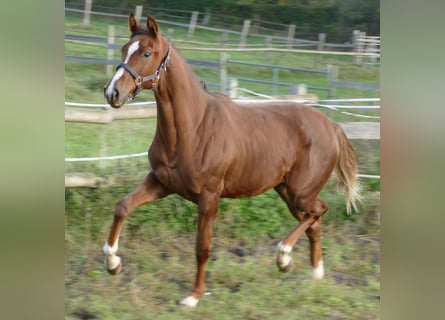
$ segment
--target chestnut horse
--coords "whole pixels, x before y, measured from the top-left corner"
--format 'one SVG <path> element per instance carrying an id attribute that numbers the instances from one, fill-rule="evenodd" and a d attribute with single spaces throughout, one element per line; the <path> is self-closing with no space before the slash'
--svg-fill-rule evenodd
<path id="1" fill-rule="evenodd" d="M 122 224 L 134 208 L 174 193 L 197 204 L 199 213 L 196 246 L 197 273 L 191 294 L 179 303 L 194 308 L 205 291 L 205 266 L 209 256 L 214 223 L 217 216 L 218 204 L 221 197 L 236 198 L 254 196 L 274 188 L 286 203 L 291 213 L 300 222 L 293 231 L 278 245 L 277 264 L 280 271 L 287 272 L 291 265 L 290 252 L 298 239 L 305 231 L 309 239 L 313 279 L 321 279 L 324 275 L 321 239 L 321 217 L 328 209 L 327 203 L 319 197 L 319 193 L 334 172 L 340 188 L 346 195 L 348 212 L 359 198 L 357 175 L 358 165 L 357 158 L 351 145 L 341 128 L 322 113 L 311 107 L 291 102 L 258 103 L 250 106 L 237 105 L 228 97 L 222 94 L 208 92 L 176 49 L 171 46 L 161 34 L 157 23 L 153 17 L 148 16 L 146 26 L 142 26 L 131 13 L 129 17 L 130 40 L 122 48 L 122 63 L 118 66 L 114 75 L 104 89 L 105 98 L 112 107 L 119 108 L 128 100 L 132 99 L 143 89 L 153 89 L 157 104 L 157 126 L 148 157 L 152 168 L 142 183 L 133 191 L 117 202 L 110 234 L 104 248 L 106 269 L 112 274 L 118 274 L 122 268 L 121 258 L 116 255 Z"/>

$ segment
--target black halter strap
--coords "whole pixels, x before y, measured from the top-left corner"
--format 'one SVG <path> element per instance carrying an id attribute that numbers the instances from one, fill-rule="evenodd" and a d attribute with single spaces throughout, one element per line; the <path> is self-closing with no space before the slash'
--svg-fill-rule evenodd
<path id="1" fill-rule="evenodd" d="M 144 77 L 142 77 L 136 72 L 127 64 L 122 62 L 116 67 L 116 71 L 117 69 L 122 68 L 128 72 L 135 79 L 136 89 L 133 94 L 129 96 L 129 100 L 133 99 L 139 94 L 142 89 L 142 84 L 148 81 L 155 80 L 157 82 L 162 72 L 162 71 L 166 71 L 170 59 L 171 49 L 171 45 L 170 45 L 166 56 L 163 60 L 159 67 L 154 73 Z"/>

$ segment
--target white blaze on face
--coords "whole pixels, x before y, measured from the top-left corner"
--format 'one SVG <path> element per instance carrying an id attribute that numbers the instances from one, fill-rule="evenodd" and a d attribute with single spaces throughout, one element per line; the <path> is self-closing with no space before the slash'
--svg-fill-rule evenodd
<path id="1" fill-rule="evenodd" d="M 121 78 L 124 73 L 124 69 L 123 68 L 119 68 L 113 77 L 106 91 L 107 96 L 112 96 L 112 95 L 114 91 L 115 83 Z M 140 41 L 136 41 L 130 45 L 128 49 L 127 55 L 124 61 L 125 64 L 127 64 L 132 56 L 139 48 Z"/>

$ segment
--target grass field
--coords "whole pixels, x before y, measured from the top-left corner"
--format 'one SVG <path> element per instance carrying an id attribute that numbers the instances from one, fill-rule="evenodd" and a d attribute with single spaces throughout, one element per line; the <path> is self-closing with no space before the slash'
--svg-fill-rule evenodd
<path id="1" fill-rule="evenodd" d="M 194 245 L 194 232 L 196 228 L 196 209 L 193 204 L 173 196 L 135 210 L 124 226 L 119 248 L 125 264 L 122 274 L 112 277 L 104 269 L 102 247 L 109 229 L 115 200 L 131 187 L 107 190 L 99 189 L 89 190 L 67 189 L 66 236 L 66 319 L 199 319 L 210 316 L 214 319 L 297 319 L 304 317 L 311 319 L 378 319 L 380 290 L 378 203 L 377 199 L 367 198 L 363 212 L 346 218 L 342 212 L 343 203 L 333 195 L 333 189 L 324 191 L 324 197 L 330 202 L 332 211 L 326 215 L 323 244 L 326 278 L 319 282 L 310 282 L 310 271 L 308 243 L 305 236 L 299 241 L 292 254 L 294 261 L 293 269 L 287 274 L 280 273 L 275 266 L 276 243 L 296 225 L 284 205 L 272 191 L 256 198 L 222 201 L 216 227 L 212 253 L 208 268 L 207 290 L 212 294 L 203 298 L 196 310 L 186 310 L 175 305 L 190 290 L 195 270 Z"/>
<path id="2" fill-rule="evenodd" d="M 105 270 L 102 249 L 108 234 L 116 201 L 135 187 L 139 180 L 131 180 L 127 185 L 114 188 L 78 188 L 65 190 L 65 290 L 66 319 L 330 319 L 379 319 L 380 280 L 379 180 L 362 180 L 365 199 L 360 212 L 346 215 L 344 198 L 336 193 L 333 183 L 329 183 L 321 195 L 331 206 L 324 218 L 323 251 L 326 273 L 325 280 L 318 282 L 310 282 L 309 243 L 304 235 L 292 251 L 294 266 L 288 274 L 279 273 L 275 264 L 276 245 L 295 227 L 296 222 L 276 193 L 271 191 L 254 198 L 221 201 L 214 237 L 212 254 L 207 269 L 207 289 L 211 294 L 203 297 L 197 308 L 192 310 L 179 307 L 176 303 L 189 293 L 195 273 L 194 247 L 197 215 L 195 205 L 176 196 L 171 196 L 149 205 L 135 209 L 124 225 L 119 244 L 119 255 L 123 257 L 124 268 L 122 274 L 112 277 Z M 101 152 L 111 155 L 144 152 L 150 143 L 156 123 L 155 119 L 116 121 L 109 125 L 66 123 L 66 157 L 84 157 L 99 156 Z M 66 62 L 65 74 L 66 101 L 105 103 L 102 93 L 103 86 L 108 80 L 103 65 Z M 121 160 L 101 166 L 94 162 L 66 163 L 66 172 L 93 172 L 101 177 L 108 174 L 143 175 L 148 171 L 147 158 Z M 360 172 L 379 175 L 380 154 L 378 141 L 353 140 L 360 159 Z M 364 68 L 346 64 L 343 58 L 323 57 L 323 61 L 341 65 L 340 77 L 350 81 L 378 83 L 379 73 L 378 67 Z M 66 17 L 66 33 L 92 33 L 105 35 L 109 21 L 96 21 L 88 28 L 83 27 L 76 17 Z M 276 64 L 313 67 L 314 59 L 304 55 L 272 54 L 271 59 Z M 106 49 L 67 43 L 65 51 L 105 57 Z M 183 51 L 187 57 L 197 59 L 218 59 L 216 54 Z M 264 62 L 263 55 L 233 54 L 232 59 Z M 269 76 L 263 70 L 241 70 L 251 77 L 260 79 Z M 303 81 L 297 74 L 282 72 L 279 81 Z M 337 90 L 338 95 L 345 98 L 360 97 L 362 93 Z M 209 42 L 212 36 L 197 31 L 195 40 Z M 325 78 L 305 78 L 304 82 L 321 85 Z M 152 100 L 152 92 L 143 92 L 137 101 Z M 200 77 L 214 77 L 205 70 L 197 70 Z M 248 89 L 263 92 L 260 85 Z M 375 96 L 376 92 L 367 92 L 367 96 Z M 119 29 L 126 29 L 125 20 Z M 181 36 L 181 31 L 175 30 L 175 35 Z"/>

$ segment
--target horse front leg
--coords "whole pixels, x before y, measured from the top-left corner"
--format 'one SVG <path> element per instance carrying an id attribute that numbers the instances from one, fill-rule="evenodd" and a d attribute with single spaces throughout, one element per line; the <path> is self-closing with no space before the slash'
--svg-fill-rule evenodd
<path id="1" fill-rule="evenodd" d="M 112 227 L 108 239 L 103 248 L 103 251 L 106 257 L 105 262 L 106 267 L 109 273 L 114 275 L 120 273 L 122 269 L 122 262 L 120 257 L 116 255 L 118 248 L 119 237 L 123 223 L 133 209 L 139 206 L 153 201 L 160 198 L 164 197 L 170 193 L 162 186 L 154 174 L 150 172 L 142 183 L 132 192 L 128 194 L 116 203 Z"/>
<path id="2" fill-rule="evenodd" d="M 210 254 L 211 242 L 215 220 L 217 215 L 219 199 L 219 195 L 205 192 L 201 196 L 198 205 L 199 214 L 198 223 L 198 229 L 196 243 L 196 251 L 197 271 L 193 289 L 191 295 L 181 301 L 180 304 L 185 306 L 194 307 L 198 304 L 199 300 L 205 291 L 205 266 Z"/>

